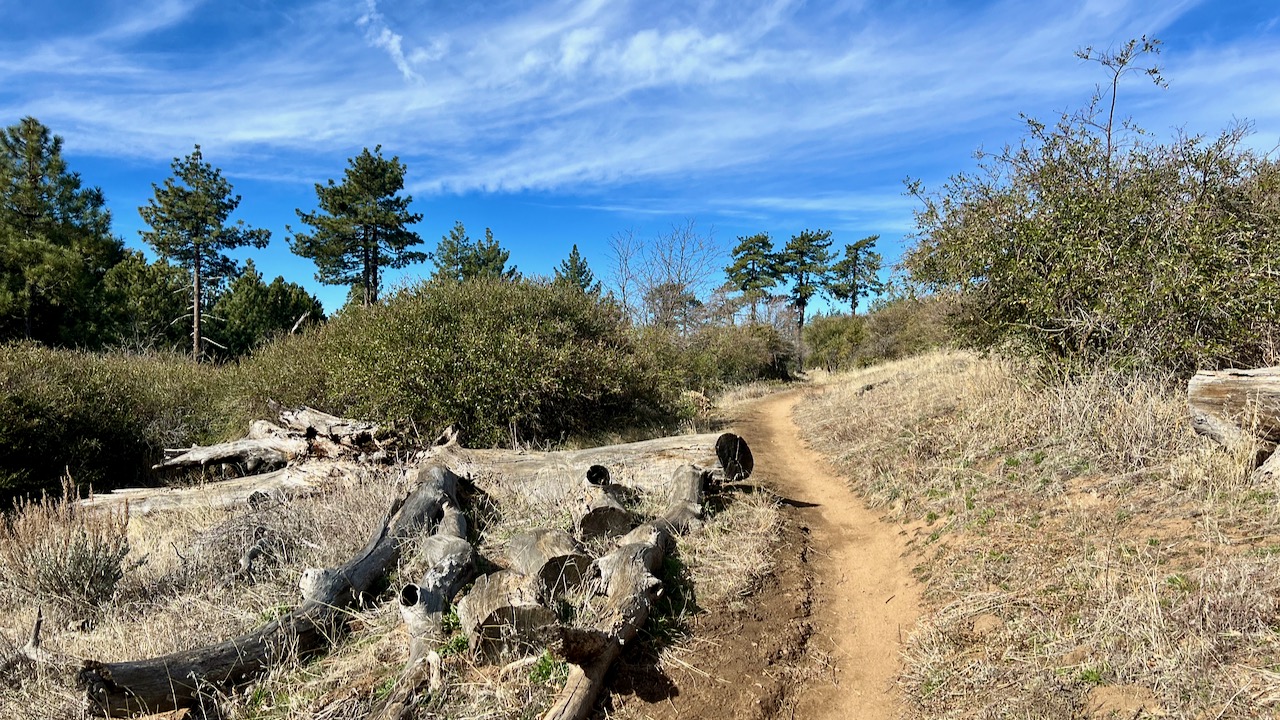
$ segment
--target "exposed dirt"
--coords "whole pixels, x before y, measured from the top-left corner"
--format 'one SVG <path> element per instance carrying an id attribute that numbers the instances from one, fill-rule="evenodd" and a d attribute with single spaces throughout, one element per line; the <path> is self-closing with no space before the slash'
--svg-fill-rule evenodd
<path id="1" fill-rule="evenodd" d="M 901 644 L 920 613 L 919 590 L 911 574 L 904 529 L 883 522 L 857 498 L 824 459 L 803 445 L 790 414 L 804 390 L 764 397 L 743 409 L 732 428 L 751 443 L 757 472 L 741 492 L 763 487 L 783 498 L 784 525 L 774 568 L 741 610 L 718 609 L 693 617 L 691 628 L 695 639 L 685 651 L 670 653 L 660 665 L 652 654 L 636 653 L 619 664 L 610 683 L 616 694 L 614 712 L 626 718 L 858 718 L 872 720 L 899 716 L 895 685 Z"/>

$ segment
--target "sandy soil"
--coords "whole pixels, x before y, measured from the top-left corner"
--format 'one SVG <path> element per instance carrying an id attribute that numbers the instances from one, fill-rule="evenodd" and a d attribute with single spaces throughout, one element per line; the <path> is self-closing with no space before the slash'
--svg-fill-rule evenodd
<path id="1" fill-rule="evenodd" d="M 743 408 L 732 429 L 749 442 L 756 460 L 756 473 L 739 492 L 765 488 L 783 498 L 785 522 L 775 567 L 744 610 L 709 612 L 694 619 L 692 647 L 658 669 L 652 658 L 632 657 L 620 666 L 614 686 L 624 716 L 656 718 L 856 718 L 868 720 L 898 717 L 899 704 L 894 684 L 902 643 L 920 612 L 919 589 L 911 575 L 904 530 L 881 521 L 847 486 L 823 458 L 803 445 L 790 413 L 805 391 L 798 390 L 765 397 Z"/>

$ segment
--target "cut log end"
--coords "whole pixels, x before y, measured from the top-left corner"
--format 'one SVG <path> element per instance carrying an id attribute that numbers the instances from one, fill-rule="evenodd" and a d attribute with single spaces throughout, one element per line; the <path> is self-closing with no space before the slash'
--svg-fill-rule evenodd
<path id="1" fill-rule="evenodd" d="M 717 458 L 724 472 L 725 479 L 730 482 L 736 482 L 747 479 L 752 473 L 754 469 L 754 460 L 751 452 L 745 440 L 732 433 L 725 433 L 718 438 L 715 446 Z"/>

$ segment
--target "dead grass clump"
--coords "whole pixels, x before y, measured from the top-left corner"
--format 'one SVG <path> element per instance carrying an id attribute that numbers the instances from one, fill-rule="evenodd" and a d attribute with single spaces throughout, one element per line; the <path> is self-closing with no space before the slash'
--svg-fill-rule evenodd
<path id="1" fill-rule="evenodd" d="M 705 607 L 722 604 L 739 605 L 757 589 L 759 582 L 771 569 L 781 518 L 778 499 L 766 491 L 741 492 L 725 489 L 729 500 L 727 507 L 709 518 L 697 534 L 679 537 L 679 555 L 686 559 L 692 582 L 697 591 L 699 604 Z"/>
<path id="2" fill-rule="evenodd" d="M 907 641 L 901 682 L 914 717 L 1102 717 L 1107 708 L 1180 718 L 1248 718 L 1272 715 L 1280 708 L 1280 552 L 1280 514 L 1274 482 L 1251 473 L 1257 448 L 1248 442 L 1225 450 L 1192 433 L 1187 416 L 1184 388 L 1163 380 L 1106 373 L 1085 377 L 1045 379 L 1019 363 L 958 353 L 937 353 L 845 376 L 798 408 L 797 417 L 813 444 L 836 457 L 856 488 L 899 520 L 914 523 L 926 598 L 933 606 Z"/>
<path id="3" fill-rule="evenodd" d="M 90 510 L 79 507 L 68 483 L 61 498 L 42 497 L 39 501 L 20 501 L 14 511 L 0 523 L 0 583 L 38 605 L 52 605 L 65 612 L 74 613 L 95 609 L 111 600 L 119 583 L 128 569 L 129 542 L 127 537 L 128 511 Z"/>

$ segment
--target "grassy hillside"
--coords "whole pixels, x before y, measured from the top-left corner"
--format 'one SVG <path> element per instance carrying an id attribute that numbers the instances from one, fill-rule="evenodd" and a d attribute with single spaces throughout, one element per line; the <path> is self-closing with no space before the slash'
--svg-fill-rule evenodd
<path id="1" fill-rule="evenodd" d="M 910 717 L 1104 717 L 1113 709 L 1118 717 L 1251 718 L 1274 716 L 1280 701 L 1280 517 L 1275 484 L 1252 478 L 1247 463 L 1255 448 L 1224 450 L 1192 434 L 1181 385 L 1117 374 L 1090 375 L 1067 381 L 1042 382 L 1027 365 L 957 353 L 937 353 L 841 376 L 829 390 L 806 401 L 796 413 L 807 435 L 846 472 L 854 488 L 890 518 L 912 530 L 930 612 L 908 641 L 901 685 L 910 702 Z"/>

